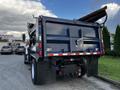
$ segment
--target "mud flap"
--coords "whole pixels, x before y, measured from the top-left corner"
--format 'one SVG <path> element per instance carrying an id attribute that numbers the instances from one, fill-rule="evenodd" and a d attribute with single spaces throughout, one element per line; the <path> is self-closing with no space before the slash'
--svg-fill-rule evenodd
<path id="1" fill-rule="evenodd" d="M 51 65 L 48 61 L 41 61 L 43 62 L 39 62 L 38 65 L 39 70 L 38 75 L 39 73 L 40 80 L 43 80 L 44 84 L 49 83 L 55 82 L 56 80 L 56 71 L 55 67 Z"/>
<path id="2" fill-rule="evenodd" d="M 93 76 L 99 75 L 98 74 L 98 57 L 94 57 L 96 56 L 87 58 L 86 62 L 87 66 L 87 75 L 88 77 Z"/>

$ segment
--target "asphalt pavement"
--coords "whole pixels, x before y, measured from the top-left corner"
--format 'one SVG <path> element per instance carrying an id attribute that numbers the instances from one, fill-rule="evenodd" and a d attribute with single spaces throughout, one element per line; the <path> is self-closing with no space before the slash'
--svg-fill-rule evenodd
<path id="1" fill-rule="evenodd" d="M 76 79 L 78 78 L 74 79 L 72 78 L 61 80 L 59 82 L 59 80 L 53 83 L 51 83 L 44 85 L 40 86 L 36 86 L 32 84 L 30 70 L 30 66 L 26 65 L 24 65 L 23 60 L 23 56 L 19 55 L 0 55 L 0 90 L 120 90 L 120 89 L 108 83 L 104 82 L 101 80 L 99 80 L 93 77 L 84 77 L 81 79 Z"/>

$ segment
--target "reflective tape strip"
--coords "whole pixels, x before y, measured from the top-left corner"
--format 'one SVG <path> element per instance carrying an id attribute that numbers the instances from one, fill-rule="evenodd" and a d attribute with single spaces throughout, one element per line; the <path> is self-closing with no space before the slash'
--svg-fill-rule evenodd
<path id="1" fill-rule="evenodd" d="M 97 54 L 101 54 L 101 52 L 97 52 Z"/>
<path id="2" fill-rule="evenodd" d="M 76 53 L 71 53 L 71 55 L 76 55 Z"/>
<path id="3" fill-rule="evenodd" d="M 86 55 L 91 55 L 91 53 L 86 53 Z"/>
<path id="4" fill-rule="evenodd" d="M 53 54 L 48 54 L 48 56 L 68 56 L 81 55 L 98 55 L 102 53 L 100 52 L 86 52 L 82 53 L 59 53 L 61 54 L 57 53 Z"/>
<path id="5" fill-rule="evenodd" d="M 65 56 L 69 54 L 68 53 L 64 53 L 61 55 Z"/>
<path id="6" fill-rule="evenodd" d="M 63 56 L 63 54 L 59 54 L 58 56 Z"/>
<path id="7" fill-rule="evenodd" d="M 91 55 L 93 55 L 93 52 L 91 52 Z"/>
<path id="8" fill-rule="evenodd" d="M 79 55 L 85 55 L 83 53 L 79 53 Z"/>
<path id="9" fill-rule="evenodd" d="M 48 56 L 55 56 L 52 54 L 48 54 Z"/>
<path id="10" fill-rule="evenodd" d="M 93 55 L 96 55 L 97 53 L 98 52 L 93 52 Z"/>
<path id="11" fill-rule="evenodd" d="M 53 56 L 58 56 L 60 54 L 53 54 Z"/>
<path id="12" fill-rule="evenodd" d="M 79 55 L 79 53 L 76 53 L 76 55 Z"/>

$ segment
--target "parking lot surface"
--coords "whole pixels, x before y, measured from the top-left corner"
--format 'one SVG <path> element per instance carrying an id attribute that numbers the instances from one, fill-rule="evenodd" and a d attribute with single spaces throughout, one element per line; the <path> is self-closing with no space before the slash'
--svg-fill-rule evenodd
<path id="1" fill-rule="evenodd" d="M 81 79 L 73 79 L 71 78 L 63 80 L 57 81 L 53 83 L 48 84 L 40 86 L 36 86 L 32 84 L 30 72 L 30 66 L 26 65 L 24 65 L 23 60 L 23 56 L 19 55 L 0 55 L 0 90 L 120 90 L 120 89 L 112 85 L 97 79 L 93 77 L 84 77 Z"/>

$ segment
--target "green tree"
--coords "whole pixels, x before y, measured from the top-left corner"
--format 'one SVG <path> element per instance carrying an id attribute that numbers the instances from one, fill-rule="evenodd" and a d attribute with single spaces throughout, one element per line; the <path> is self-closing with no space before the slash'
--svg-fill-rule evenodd
<path id="1" fill-rule="evenodd" d="M 104 28 L 103 26 L 103 31 L 102 32 L 103 36 L 104 46 L 105 54 L 109 53 L 110 49 L 110 34 L 106 26 Z"/>
<path id="2" fill-rule="evenodd" d="M 120 25 L 117 25 L 117 26 L 114 39 L 114 50 L 117 56 L 119 55 L 120 57 Z"/>

